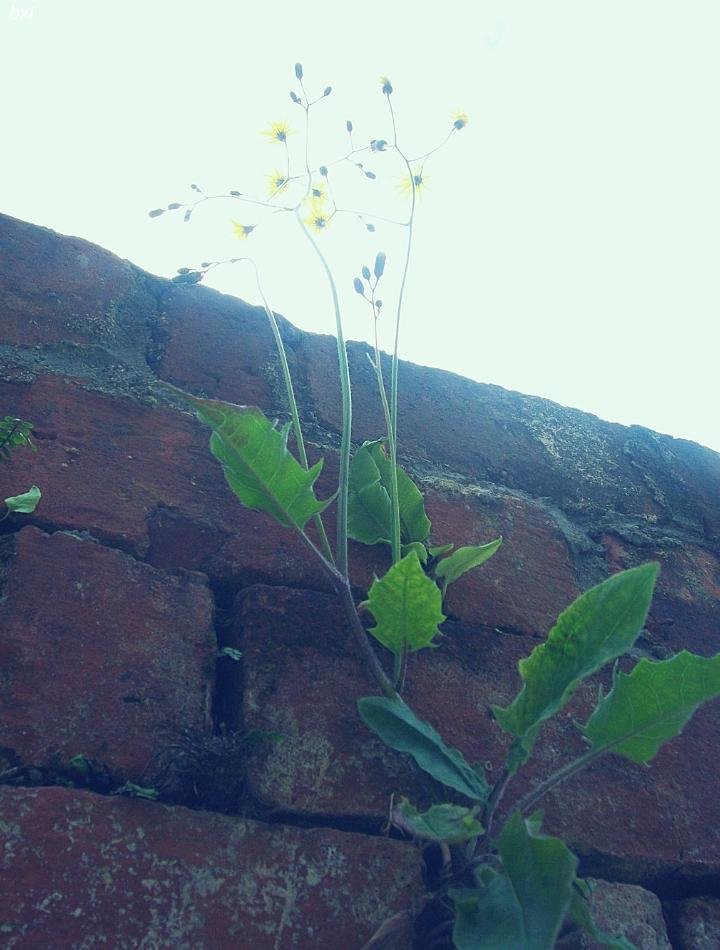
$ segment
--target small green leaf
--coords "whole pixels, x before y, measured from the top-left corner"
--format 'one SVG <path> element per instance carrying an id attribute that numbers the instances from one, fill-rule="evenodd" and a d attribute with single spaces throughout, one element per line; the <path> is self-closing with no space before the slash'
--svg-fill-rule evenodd
<path id="1" fill-rule="evenodd" d="M 226 657 L 231 659 L 235 661 L 240 661 L 242 657 L 242 652 L 235 648 L 227 646 L 218 651 L 218 657 Z"/>
<path id="2" fill-rule="evenodd" d="M 478 889 L 460 889 L 449 892 L 456 906 L 456 920 L 453 939 L 458 950 L 552 950 L 572 897 L 572 888 L 578 860 L 560 839 L 536 834 L 516 811 L 505 825 L 499 839 L 499 851 L 503 868 L 501 873 L 487 867 L 480 873 Z"/>
<path id="3" fill-rule="evenodd" d="M 611 950 L 639 950 L 635 945 L 624 937 L 612 937 L 597 927 L 592 917 L 585 892 L 591 892 L 589 883 L 581 879 L 576 879 L 570 904 L 568 909 L 567 916 L 599 944 Z"/>
<path id="4" fill-rule="evenodd" d="M 442 603 L 440 591 L 435 583 L 425 574 L 415 553 L 411 552 L 391 567 L 383 577 L 372 584 L 366 603 L 376 622 L 376 626 L 370 628 L 369 633 L 397 656 L 408 650 L 412 652 L 430 646 L 435 636 L 439 634 L 438 625 L 446 619 L 441 610 Z"/>
<path id="5" fill-rule="evenodd" d="M 600 703 L 584 728 L 583 733 L 592 743 L 594 750 L 605 750 L 639 763 L 646 763 L 652 759 L 665 741 L 678 735 L 701 703 L 720 696 L 720 653 L 710 659 L 684 651 L 667 660 L 655 662 L 641 659 L 629 674 L 619 673 L 615 679 L 612 690 Z"/>
<path id="6" fill-rule="evenodd" d="M 440 562 L 435 569 L 435 576 L 442 580 L 443 586 L 442 592 L 444 598 L 448 586 L 468 571 L 480 565 L 489 559 L 498 549 L 502 542 L 502 537 L 485 544 L 461 547 Z"/>
<path id="7" fill-rule="evenodd" d="M 420 813 L 408 800 L 404 799 L 393 810 L 392 821 L 395 826 L 418 838 L 438 842 L 459 843 L 481 835 L 484 829 L 474 816 L 471 810 L 465 807 L 446 803 L 431 806 L 426 812 Z"/>
<path id="8" fill-rule="evenodd" d="M 201 419 L 213 428 L 210 444 L 211 451 L 222 464 L 227 482 L 241 502 L 248 507 L 270 513 L 282 526 L 293 526 L 301 530 L 310 518 L 324 510 L 333 499 L 319 501 L 314 495 L 313 486 L 322 468 L 322 459 L 309 470 L 304 469 L 287 448 L 289 424 L 278 430 L 258 408 L 235 405 L 215 400 L 197 398 L 171 387 L 191 404 Z"/>
<path id="9" fill-rule="evenodd" d="M 421 768 L 440 783 L 461 793 L 474 802 L 483 802 L 487 799 L 490 789 L 480 766 L 473 768 L 459 750 L 447 746 L 433 727 L 417 717 L 402 700 L 393 700 L 383 697 L 366 697 L 358 700 L 359 713 L 366 725 L 376 733 L 387 746 L 401 752 L 409 753 Z"/>
<path id="10" fill-rule="evenodd" d="M 518 738 L 509 756 L 509 766 L 513 771 L 529 756 L 541 724 L 565 705 L 580 682 L 594 673 L 609 661 L 628 651 L 642 630 L 650 603 L 659 566 L 655 562 L 616 574 L 583 594 L 560 615 L 546 642 L 535 648 L 529 656 L 519 661 L 519 670 L 525 686 L 507 709 L 492 707 L 500 726 Z"/>
<path id="11" fill-rule="evenodd" d="M 452 550 L 454 546 L 452 543 L 445 544 L 436 546 L 432 546 L 428 548 L 428 552 L 431 557 L 436 558 L 440 557 L 444 554 Z"/>
<path id="12" fill-rule="evenodd" d="M 428 557 L 428 550 L 422 542 L 416 542 L 418 541 L 401 546 L 401 557 L 405 557 L 409 553 L 414 552 L 417 556 L 421 564 L 426 564 Z"/>
<path id="13" fill-rule="evenodd" d="M 354 455 L 350 465 L 348 511 L 348 533 L 351 538 L 366 544 L 391 543 L 392 531 L 391 479 L 392 463 L 385 453 L 383 439 L 373 442 L 366 442 Z M 400 466 L 396 466 L 401 527 L 401 539 L 404 544 L 424 541 L 430 533 L 431 524 L 425 512 L 422 494 Z"/>
<path id="14" fill-rule="evenodd" d="M 9 510 L 13 512 L 24 513 L 32 513 L 35 509 L 41 498 L 41 492 L 38 486 L 33 485 L 27 492 L 18 495 L 5 498 L 4 501 Z"/>

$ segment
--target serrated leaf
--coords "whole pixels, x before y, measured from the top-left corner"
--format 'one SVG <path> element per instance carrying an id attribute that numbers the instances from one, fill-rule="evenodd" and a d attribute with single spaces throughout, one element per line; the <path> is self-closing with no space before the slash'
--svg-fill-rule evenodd
<path id="1" fill-rule="evenodd" d="M 570 919 L 602 946 L 612 950 L 639 950 L 635 945 L 624 937 L 612 937 L 597 927 L 592 917 L 588 901 L 582 892 L 582 888 L 589 890 L 588 882 L 578 878 L 576 881 L 567 914 Z"/>
<path id="2" fill-rule="evenodd" d="M 470 808 L 446 803 L 431 806 L 426 812 L 420 813 L 408 800 L 404 799 L 393 809 L 392 820 L 394 825 L 417 838 L 438 842 L 459 843 L 481 835 L 484 829 L 474 816 Z"/>
<path id="3" fill-rule="evenodd" d="M 456 905 L 456 921 L 453 937 L 457 950 L 552 950 L 571 900 L 577 864 L 577 859 L 560 839 L 539 834 L 516 811 L 504 826 L 498 842 L 498 849 L 502 864 L 502 873 L 486 868 L 478 889 L 465 889 L 449 892 Z"/>
<path id="4" fill-rule="evenodd" d="M 385 453 L 383 439 L 372 442 L 365 442 L 352 458 L 349 477 L 348 520 L 348 533 L 351 538 L 366 544 L 391 543 L 392 531 L 391 481 L 392 463 Z M 430 533 L 431 524 L 425 512 L 422 494 L 400 466 L 396 465 L 401 528 L 401 539 L 404 544 L 424 541 Z"/>
<path id="5" fill-rule="evenodd" d="M 649 607 L 659 566 L 654 562 L 616 574 L 583 594 L 560 615 L 546 642 L 535 648 L 529 656 L 518 663 L 524 686 L 509 708 L 492 707 L 500 726 L 518 738 L 510 754 L 509 765 L 513 771 L 529 756 L 541 724 L 565 705 L 580 682 L 594 673 L 609 661 L 628 651 L 642 630 Z"/>
<path id="6" fill-rule="evenodd" d="M 333 498 L 321 501 L 314 496 L 313 485 L 321 470 L 323 461 L 319 461 L 309 470 L 304 469 L 287 448 L 289 424 L 278 430 L 257 407 L 240 406 L 215 400 L 202 399 L 182 393 L 183 397 L 192 405 L 199 417 L 213 428 L 210 444 L 211 451 L 222 464 L 226 480 L 237 497 L 247 507 L 269 513 L 283 526 L 302 529 L 310 518 L 324 510 Z"/>
<path id="7" fill-rule="evenodd" d="M 363 722 L 380 737 L 387 746 L 400 752 L 409 753 L 421 768 L 440 783 L 461 793 L 474 802 L 483 802 L 487 799 L 490 788 L 479 766 L 475 768 L 470 765 L 459 750 L 447 746 L 434 728 L 422 720 L 401 700 L 394 700 L 383 697 L 366 697 L 358 700 L 358 709 Z"/>
<path id="8" fill-rule="evenodd" d="M 605 750 L 639 763 L 645 763 L 651 760 L 665 741 L 678 735 L 700 704 L 720 695 L 720 653 L 710 659 L 684 651 L 667 660 L 654 662 L 641 659 L 629 674 L 619 673 L 616 677 L 612 689 L 597 707 L 582 731 L 591 742 L 594 750 Z"/>
<path id="9" fill-rule="evenodd" d="M 440 562 L 435 569 L 435 576 L 443 581 L 442 593 L 444 598 L 448 586 L 468 571 L 480 565 L 489 559 L 498 549 L 502 543 L 502 537 L 486 544 L 461 547 Z"/>
<path id="10" fill-rule="evenodd" d="M 442 600 L 438 587 L 423 571 L 416 553 L 412 551 L 390 568 L 382 578 L 374 581 L 370 589 L 366 605 L 377 623 L 368 632 L 397 656 L 407 651 L 413 652 L 431 645 L 435 636 L 439 634 L 438 625 L 446 619 L 441 610 Z"/>
<path id="11" fill-rule="evenodd" d="M 39 487 L 34 485 L 26 492 L 18 495 L 5 498 L 4 502 L 8 509 L 13 512 L 24 513 L 32 513 L 37 506 L 42 496 Z"/>

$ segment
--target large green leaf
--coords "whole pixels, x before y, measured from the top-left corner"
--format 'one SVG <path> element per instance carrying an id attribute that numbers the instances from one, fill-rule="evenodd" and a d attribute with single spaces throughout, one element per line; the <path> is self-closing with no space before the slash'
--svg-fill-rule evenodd
<path id="1" fill-rule="evenodd" d="M 215 400 L 202 399 L 183 393 L 184 398 L 193 406 L 199 417 L 213 428 L 210 444 L 211 451 L 222 464 L 227 482 L 242 503 L 248 507 L 269 513 L 283 526 L 302 529 L 310 518 L 324 509 L 333 499 L 321 501 L 314 496 L 313 486 L 322 468 L 322 459 L 306 471 L 288 450 L 287 443 L 290 425 L 278 430 L 257 407 L 240 406 Z"/>
<path id="2" fill-rule="evenodd" d="M 612 689 L 594 711 L 583 731 L 595 750 L 605 750 L 639 763 L 646 763 L 652 759 L 665 741 L 679 734 L 700 704 L 720 695 L 720 653 L 710 659 L 684 651 L 667 660 L 655 662 L 641 659 L 629 674 L 618 673 Z"/>
<path id="3" fill-rule="evenodd" d="M 444 598 L 448 586 L 468 571 L 480 565 L 486 561 L 495 553 L 502 543 L 502 537 L 486 544 L 461 547 L 438 563 L 435 569 L 435 576 L 442 580 L 443 586 L 442 594 Z"/>
<path id="4" fill-rule="evenodd" d="M 457 950 L 552 950 L 572 897 L 577 859 L 560 839 L 539 834 L 533 821 L 524 821 L 516 811 L 505 825 L 499 839 L 499 854 L 502 861 L 502 873 L 486 867 L 481 871 L 478 889 L 463 889 L 449 892 L 456 905 L 456 921 L 453 936 Z"/>
<path id="5" fill-rule="evenodd" d="M 510 753 L 509 765 L 512 770 L 527 759 L 542 723 L 565 705 L 580 682 L 594 673 L 609 661 L 628 651 L 642 630 L 650 603 L 659 566 L 654 562 L 615 575 L 583 594 L 560 615 L 546 642 L 535 648 L 529 656 L 519 662 L 519 671 L 524 683 L 522 690 L 507 709 L 494 707 L 493 711 L 500 725 L 518 739 Z"/>
<path id="6" fill-rule="evenodd" d="M 8 509 L 13 512 L 24 513 L 32 513 L 35 509 L 41 498 L 41 492 L 38 486 L 34 485 L 26 492 L 18 495 L 5 498 L 4 501 Z"/>
<path id="7" fill-rule="evenodd" d="M 400 655 L 404 650 L 414 651 L 430 646 L 435 636 L 439 633 L 438 625 L 446 619 L 441 610 L 442 598 L 439 588 L 423 571 L 416 553 L 412 551 L 391 567 L 381 579 L 376 579 L 371 586 L 366 604 L 376 620 L 376 625 L 368 630 L 376 639 L 396 655 Z"/>
<path id="8" fill-rule="evenodd" d="M 404 799 L 393 809 L 392 816 L 393 824 L 410 834 L 421 839 L 439 842 L 459 843 L 481 835 L 484 829 L 473 813 L 471 809 L 461 806 L 445 803 L 431 806 L 427 811 L 420 813 L 408 800 Z"/>
<path id="9" fill-rule="evenodd" d="M 470 765 L 459 750 L 447 746 L 433 727 L 417 717 L 403 701 L 379 697 L 366 697 L 358 700 L 359 713 L 365 724 L 377 734 L 387 746 L 401 752 L 409 753 L 421 768 L 442 784 L 459 792 L 475 802 L 486 801 L 490 789 L 479 766 L 475 768 Z"/>
<path id="10" fill-rule="evenodd" d="M 355 453 L 350 463 L 348 506 L 348 533 L 351 538 L 366 544 L 391 543 L 392 533 L 392 463 L 385 453 L 383 441 L 366 442 Z M 398 484 L 401 536 L 403 544 L 424 541 L 429 535 L 431 524 L 425 512 L 422 494 L 400 466 L 396 466 Z"/>

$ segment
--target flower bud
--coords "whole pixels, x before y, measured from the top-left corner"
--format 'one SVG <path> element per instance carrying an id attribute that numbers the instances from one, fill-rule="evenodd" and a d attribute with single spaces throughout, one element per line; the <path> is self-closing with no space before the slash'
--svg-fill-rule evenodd
<path id="1" fill-rule="evenodd" d="M 352 133 L 353 129 L 352 121 L 348 120 L 346 122 L 346 129 L 348 133 Z"/>
<path id="2" fill-rule="evenodd" d="M 332 86 L 327 86 L 329 87 L 326 87 L 323 93 L 325 97 L 330 95 L 332 91 Z"/>
<path id="3" fill-rule="evenodd" d="M 175 210 L 180 208 L 181 204 L 177 202 L 172 202 L 174 203 L 170 203 L 167 207 L 167 210 Z"/>
<path id="4" fill-rule="evenodd" d="M 364 296 L 364 287 L 361 279 L 355 276 L 353 283 L 355 291 L 359 294 Z"/>
<path id="5" fill-rule="evenodd" d="M 154 218 L 159 216 L 165 213 L 165 209 L 157 208 L 159 209 L 154 209 L 147 213 L 149 217 Z"/>
<path id="6" fill-rule="evenodd" d="M 295 63 L 295 75 L 298 80 L 302 80 L 303 76 L 303 71 L 301 63 Z"/>
<path id="7" fill-rule="evenodd" d="M 382 277 L 384 270 L 386 258 L 386 254 L 383 252 L 379 252 L 376 256 L 374 267 L 374 275 L 378 280 Z"/>
<path id="8" fill-rule="evenodd" d="M 365 280 L 369 280 L 371 275 L 370 272 L 369 268 L 367 266 L 363 266 L 362 269 L 362 275 Z"/>
<path id="9" fill-rule="evenodd" d="M 328 176 L 328 171 L 327 167 L 323 165 L 319 167 L 319 172 L 321 176 L 326 177 Z"/>

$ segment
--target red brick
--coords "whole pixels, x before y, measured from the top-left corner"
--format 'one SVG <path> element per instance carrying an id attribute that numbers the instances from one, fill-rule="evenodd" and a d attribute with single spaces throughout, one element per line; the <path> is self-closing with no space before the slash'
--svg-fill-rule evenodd
<path id="1" fill-rule="evenodd" d="M 593 888 L 589 903 L 590 912 L 595 925 L 612 937 L 623 937 L 633 943 L 636 947 L 648 950 L 672 950 L 668 937 L 660 901 L 654 893 L 636 885 L 609 882 L 590 878 L 588 882 Z M 607 944 L 600 944 L 585 933 L 577 933 L 557 943 L 557 950 L 600 950 Z"/>
<path id="2" fill-rule="evenodd" d="M 4 541 L 7 548 L 0 617 L 0 743 L 12 765 L 49 766 L 57 756 L 64 762 L 81 753 L 104 764 L 120 779 L 138 780 L 151 759 L 186 728 L 209 733 L 212 679 L 217 648 L 212 629 L 212 601 L 201 577 L 186 573 L 176 576 L 155 569 L 120 552 L 68 534 L 45 535 L 31 526 Z"/>
<path id="3" fill-rule="evenodd" d="M 359 950 L 385 918 L 417 903 L 423 892 L 417 851 L 410 846 L 390 840 L 328 830 L 303 830 L 280 825 L 269 825 L 131 799 L 105 797 L 57 788 L 0 789 L 0 825 L 6 830 L 4 855 L 0 860 L 0 878 L 4 909 L 1 930 L 7 947 L 19 950 L 48 946 L 62 950 L 99 943 L 117 947 L 148 946 L 180 950 L 256 948 L 260 950 L 306 950 L 333 946 Z M 406 943 L 396 950 L 410 950 Z"/>

